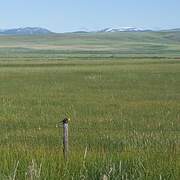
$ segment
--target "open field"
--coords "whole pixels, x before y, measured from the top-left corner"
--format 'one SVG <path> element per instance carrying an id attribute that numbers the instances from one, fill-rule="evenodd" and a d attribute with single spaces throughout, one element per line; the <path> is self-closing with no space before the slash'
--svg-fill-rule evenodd
<path id="1" fill-rule="evenodd" d="M 43 36 L 0 36 L 0 55 L 1 59 L 5 59 L 12 58 L 12 60 L 16 60 L 17 58 L 26 59 L 38 58 L 47 60 L 48 59 L 55 59 L 78 58 L 105 58 L 134 57 L 152 57 L 169 58 L 180 57 L 180 48 L 179 44 L 180 40 L 180 32 L 133 32 L 130 33 L 126 32 L 119 33 L 75 33 L 59 34 Z"/>
<path id="2" fill-rule="evenodd" d="M 125 35 L 118 36 L 119 40 L 115 41 L 116 32 L 110 36 L 109 44 L 105 34 L 98 36 L 88 35 L 78 35 L 68 36 L 61 41 L 61 34 L 57 37 L 0 37 L 0 147 L 0 179 L 74 179 L 100 179 L 105 175 L 111 180 L 128 179 L 153 179 L 157 180 L 170 179 L 180 180 L 180 65 L 178 40 L 164 42 L 164 50 L 156 46 L 158 42 L 162 46 L 164 38 L 156 34 L 147 33 L 143 36 L 154 36 L 161 37 L 161 41 L 148 39 L 154 49 L 151 53 L 144 45 L 148 40 L 144 41 L 137 36 L 135 40 L 127 41 L 127 53 L 123 49 L 126 40 Z M 62 151 L 62 129 L 58 128 L 58 124 L 65 116 L 70 117 L 69 131 L 70 149 L 68 162 L 64 163 Z M 78 36 L 93 36 L 94 38 L 83 38 Z M 100 45 L 108 49 L 105 54 Z M 135 41 L 139 46 L 139 51 L 135 47 Z M 103 36 L 103 40 L 94 40 Z M 127 55 L 132 50 L 133 54 Z M 168 53 L 166 48 L 171 49 Z M 126 35 L 131 39 L 131 35 Z M 91 47 L 96 47 L 94 51 Z M 24 45 L 28 47 L 23 49 Z"/>

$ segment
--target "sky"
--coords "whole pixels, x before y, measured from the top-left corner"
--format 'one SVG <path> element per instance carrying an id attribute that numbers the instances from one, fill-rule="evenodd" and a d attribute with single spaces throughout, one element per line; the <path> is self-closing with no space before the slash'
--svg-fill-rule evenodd
<path id="1" fill-rule="evenodd" d="M 0 0 L 0 29 L 4 29 L 22 27 L 41 27 L 49 29 L 55 32 L 69 32 L 81 30 L 97 30 L 109 27 L 117 28 L 118 27 L 133 27 L 151 29 L 161 29 L 180 28 L 180 0 Z"/>

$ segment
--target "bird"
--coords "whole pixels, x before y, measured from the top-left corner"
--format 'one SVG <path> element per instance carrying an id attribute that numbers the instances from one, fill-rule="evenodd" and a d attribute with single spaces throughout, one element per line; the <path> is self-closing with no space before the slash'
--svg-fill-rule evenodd
<path id="1" fill-rule="evenodd" d="M 62 121 L 63 124 L 68 123 L 70 120 L 70 118 L 64 118 Z"/>

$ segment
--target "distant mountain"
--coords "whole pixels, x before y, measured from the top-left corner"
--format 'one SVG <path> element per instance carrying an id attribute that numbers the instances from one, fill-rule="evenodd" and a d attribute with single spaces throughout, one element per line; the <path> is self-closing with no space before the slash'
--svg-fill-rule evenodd
<path id="1" fill-rule="evenodd" d="M 71 32 L 74 33 L 96 33 L 96 32 L 100 33 L 104 33 L 125 32 L 180 32 L 180 28 L 173 29 L 155 30 L 151 29 L 147 29 L 132 27 L 121 27 L 117 28 L 106 28 L 99 30 L 92 31 L 85 29 L 77 31 Z M 24 28 L 19 28 L 7 29 L 1 30 L 0 28 L 0 35 L 46 35 L 55 33 L 47 29 L 39 27 L 26 27 Z"/>
<path id="2" fill-rule="evenodd" d="M 131 27 L 121 27 L 119 28 L 107 28 L 97 31 L 100 32 L 142 32 L 151 31 L 153 30 L 139 28 Z"/>
<path id="3" fill-rule="evenodd" d="M 44 35 L 54 33 L 48 30 L 48 29 L 36 27 L 26 27 L 24 28 L 18 28 L 10 29 L 0 30 L 0 35 Z"/>
<path id="4" fill-rule="evenodd" d="M 146 29 L 131 27 L 121 27 L 119 28 L 106 28 L 99 30 L 94 31 L 90 31 L 86 30 L 88 31 L 83 31 L 83 33 L 97 32 L 101 33 L 106 32 L 150 32 L 154 30 Z M 79 33 L 82 31 L 77 31 L 74 33 Z"/>
<path id="5" fill-rule="evenodd" d="M 180 28 L 177 28 L 173 29 L 169 29 L 161 30 L 161 32 L 180 32 Z"/>
<path id="6" fill-rule="evenodd" d="M 72 32 L 75 33 L 88 33 L 88 31 L 74 31 L 76 32 Z"/>
<path id="7" fill-rule="evenodd" d="M 180 32 L 180 28 L 172 29 L 157 30 L 151 29 L 147 29 L 132 27 L 122 27 L 118 28 L 105 28 L 100 30 L 92 31 L 87 31 L 89 30 L 83 31 L 77 31 L 73 33 L 89 33 L 94 32 L 103 33 L 107 32 L 105 33 L 112 32 L 110 33 L 115 32 Z"/>

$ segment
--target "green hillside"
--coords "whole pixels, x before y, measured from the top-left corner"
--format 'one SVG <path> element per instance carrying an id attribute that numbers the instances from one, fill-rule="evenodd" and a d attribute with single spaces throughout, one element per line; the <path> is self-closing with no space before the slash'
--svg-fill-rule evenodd
<path id="1" fill-rule="evenodd" d="M 74 33 L 58 34 L 42 36 L 0 36 L 0 57 L 3 58 L 13 57 L 13 59 L 18 57 L 29 58 L 65 58 L 69 57 L 78 58 L 85 58 L 102 57 L 100 58 L 109 57 L 113 58 L 122 57 L 169 57 L 174 58 L 180 56 L 180 32 L 120 32 L 116 33 Z"/>

